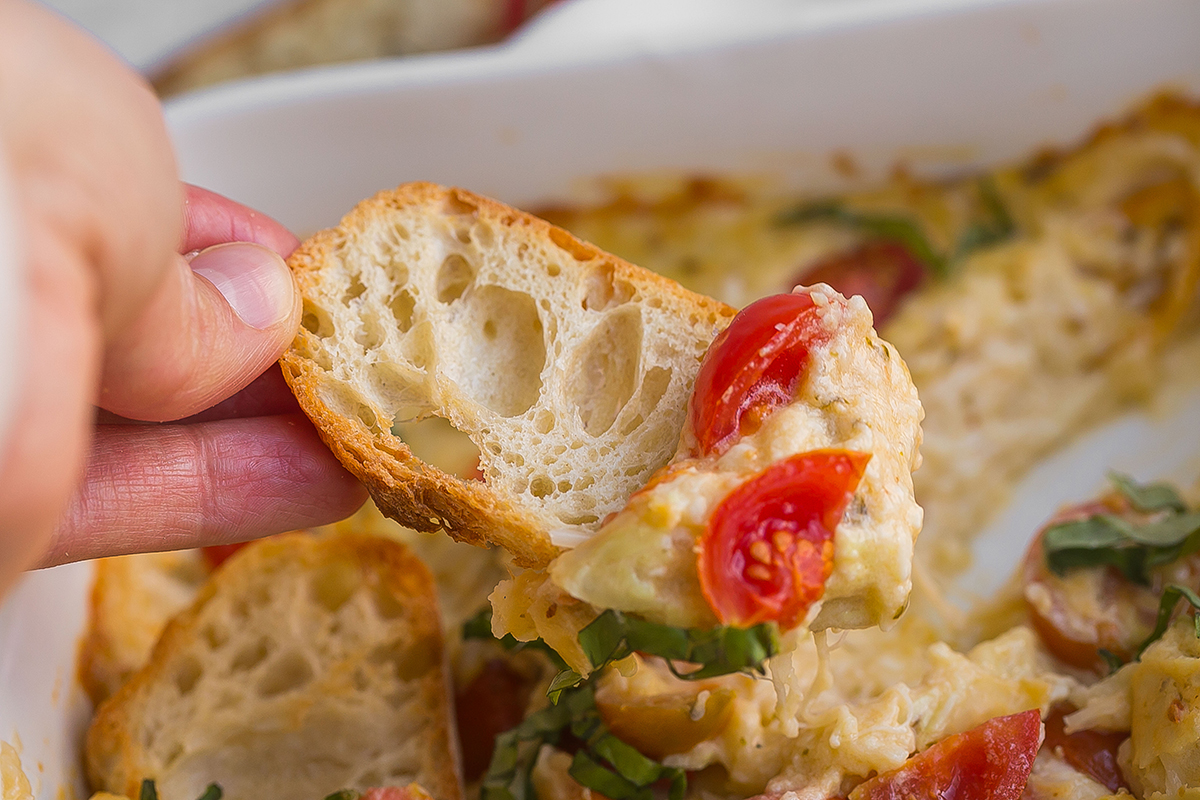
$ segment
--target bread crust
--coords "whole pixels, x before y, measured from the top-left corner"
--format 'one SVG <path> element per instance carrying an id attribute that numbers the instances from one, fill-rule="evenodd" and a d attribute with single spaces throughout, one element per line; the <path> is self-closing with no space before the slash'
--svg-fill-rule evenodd
<path id="1" fill-rule="evenodd" d="M 312 355 L 321 348 L 318 335 L 305 326 L 280 361 L 285 378 L 323 440 L 352 474 L 362 481 L 383 513 L 404 525 L 424 532 L 444 529 L 457 540 L 480 546 L 496 545 L 507 549 L 520 567 L 543 567 L 560 551 L 551 541 L 550 530 L 563 525 L 527 498 L 496 490 L 485 480 L 465 480 L 446 473 L 418 459 L 387 425 L 370 426 L 361 418 L 331 409 L 321 396 L 329 372 Z M 694 329 L 700 352 L 691 355 L 689 382 L 709 341 L 733 318 L 734 308 L 686 290 L 674 282 L 611 255 L 536 217 L 464 190 L 411 182 L 362 202 L 335 227 L 310 237 L 288 260 L 301 293 L 307 300 L 315 296 L 336 260 L 336 252 L 358 236 L 403 212 L 439 216 L 448 208 L 464 212 L 536 248 L 560 253 L 564 274 L 576 271 L 580 282 L 585 270 L 602 270 L 654 304 L 677 316 L 681 327 Z M 532 269 L 528 263 L 509 264 L 512 270 Z"/>
<path id="2" fill-rule="evenodd" d="M 199 551 L 188 550 L 160 553 L 117 556 L 98 560 L 91 594 L 87 632 L 81 642 L 78 663 L 79 679 L 94 704 L 98 705 L 117 690 L 145 661 L 170 618 L 190 603 L 210 572 Z"/>
<path id="3" fill-rule="evenodd" d="M 146 664 L 98 708 L 87 735 L 85 753 L 87 774 L 94 789 L 135 797 L 144 778 L 170 782 L 169 774 L 187 754 L 184 741 L 169 759 L 161 755 L 164 720 L 181 727 L 187 746 L 199 740 L 224 742 L 224 750 L 237 750 L 278 728 L 288 733 L 312 724 L 318 697 L 353 700 L 355 690 L 347 671 L 381 651 L 410 659 L 409 673 L 393 679 L 408 686 L 404 712 L 388 704 L 390 731 L 402 723 L 407 742 L 392 742 L 392 746 L 418 750 L 419 767 L 409 780 L 417 780 L 438 800 L 462 800 L 461 768 L 452 716 L 452 692 L 444 650 L 435 583 L 426 566 L 401 543 L 373 536 L 350 534 L 328 536 L 294 533 L 263 539 L 238 552 L 204 585 L 192 606 L 169 622 Z M 290 573 L 293 584 L 316 586 L 321 569 L 347 561 L 360 578 L 351 596 L 374 591 L 388 607 L 383 628 L 403 631 L 403 641 L 357 641 L 353 649 L 318 666 L 308 685 L 254 702 L 262 706 L 233 708 L 234 721 L 213 713 L 211 698 L 201 706 L 187 704 L 192 687 L 179 688 L 201 653 L 205 670 L 232 670 L 239 682 L 251 682 L 251 672 L 242 673 L 212 655 L 214 622 L 269 629 L 286 621 L 255 619 L 253 605 Z M 323 759 L 320 752 L 269 754 L 271 758 Z M 227 608 L 242 609 L 251 606 L 247 616 L 230 619 L 221 616 Z M 318 614 L 321 601 L 308 599 L 304 614 Z M 346 640 L 337 626 L 328 629 L 342 640 L 329 645 L 334 653 Z M 271 785 L 271 774 L 239 777 Z M 205 722 L 188 715 L 200 707 L 207 708 Z M 212 774 L 203 779 L 220 783 L 223 775 Z M 209 763 L 224 764 L 222 757 L 209 755 Z"/>

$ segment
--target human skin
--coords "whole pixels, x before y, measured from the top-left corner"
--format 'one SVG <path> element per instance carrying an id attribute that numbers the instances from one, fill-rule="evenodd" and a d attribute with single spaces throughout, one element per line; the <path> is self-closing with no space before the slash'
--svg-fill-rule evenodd
<path id="1" fill-rule="evenodd" d="M 160 106 L 145 82 L 94 40 L 50 12 L 25 0 L 0 1 L 0 157 L 6 157 L 16 211 L 26 292 L 21 340 L 22 367 L 15 415 L 0 453 L 0 597 L 26 568 L 105 555 L 237 541 L 342 518 L 363 502 L 366 493 L 321 444 L 271 366 L 289 344 L 298 326 L 300 302 L 281 258 L 296 246 L 296 239 L 278 223 L 222 197 L 180 183 Z"/>

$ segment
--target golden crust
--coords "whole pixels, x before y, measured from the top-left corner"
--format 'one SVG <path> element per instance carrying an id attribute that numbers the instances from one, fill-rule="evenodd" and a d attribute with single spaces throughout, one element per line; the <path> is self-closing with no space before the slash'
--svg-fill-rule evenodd
<path id="1" fill-rule="evenodd" d="M 197 730 L 230 739 L 227 748 L 239 748 L 275 725 L 302 726 L 317 693 L 341 699 L 354 692 L 345 686 L 353 654 L 323 665 L 328 674 L 316 674 L 308 689 L 300 689 L 287 703 L 281 721 L 261 709 L 238 708 L 236 725 L 244 732 L 204 731 L 204 722 L 179 716 L 189 710 L 176 691 L 181 675 L 192 668 L 201 637 L 212 637 L 214 615 L 209 606 L 220 602 L 246 615 L 230 621 L 237 626 L 262 626 L 269 629 L 280 621 L 255 619 L 253 605 L 290 570 L 298 570 L 313 582 L 322 568 L 350 558 L 364 585 L 391 598 L 389 614 L 400 619 L 406 634 L 402 642 L 365 642 L 367 648 L 382 646 L 397 658 L 398 679 L 417 685 L 404 712 L 388 707 L 403 723 L 405 734 L 413 739 L 404 747 L 419 750 L 420 765 L 415 778 L 438 800 L 462 800 L 462 788 L 457 740 L 451 719 L 451 698 L 435 584 L 426 566 L 401 543 L 373 536 L 350 534 L 328 536 L 294 533 L 257 541 L 235 555 L 202 588 L 192 606 L 169 622 L 146 664 L 98 708 L 87 735 L 85 751 L 87 774 L 94 789 L 135 797 L 144 778 L 159 780 L 174 762 L 156 757 L 154 740 L 165 735 L 160 725 L 166 720 L 181 727 L 189 742 L 196 741 Z M 310 600 L 302 613 L 313 614 L 320 602 Z M 215 661 L 202 667 L 218 670 L 229 668 Z M 204 779 L 220 782 L 224 776 L 213 774 Z M 319 752 L 304 752 L 304 759 L 319 757 Z M 271 782 L 271 775 L 251 778 Z"/>
<path id="2" fill-rule="evenodd" d="M 364 483 L 382 512 L 404 525 L 422 531 L 446 530 L 457 540 L 480 546 L 497 545 L 508 550 L 521 567 L 543 567 L 559 553 L 549 537 L 547 516 L 482 481 L 459 479 L 417 459 L 403 442 L 387 430 L 374 430 L 361 420 L 330 409 L 319 396 L 326 372 L 306 354 L 314 351 L 317 335 L 302 328 L 291 348 L 281 359 L 282 373 L 323 440 L 351 473 Z M 679 317 L 680 325 L 707 330 L 709 339 L 729 322 L 736 310 L 724 304 L 682 288 L 673 281 L 619 259 L 534 216 L 464 190 L 425 183 L 409 183 L 360 203 L 334 228 L 320 232 L 303 244 L 288 260 L 302 295 L 307 297 L 319 286 L 337 248 L 356 234 L 400 210 L 420 209 L 423 214 L 438 215 L 447 207 L 469 209 L 477 218 L 518 234 L 532 246 L 552 246 L 567 252 L 574 260 L 562 269 L 601 268 L 638 289 L 640 294 Z"/>
<path id="3" fill-rule="evenodd" d="M 80 682 L 96 706 L 118 689 L 145 661 L 166 624 L 173 615 L 187 607 L 210 571 L 199 551 L 192 550 L 112 557 L 98 560 L 90 600 L 88 629 L 80 645 L 78 672 Z"/>

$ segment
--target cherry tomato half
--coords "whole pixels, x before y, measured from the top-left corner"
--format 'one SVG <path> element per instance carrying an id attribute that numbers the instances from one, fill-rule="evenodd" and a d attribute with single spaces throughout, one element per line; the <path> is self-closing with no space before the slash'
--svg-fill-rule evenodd
<path id="1" fill-rule="evenodd" d="M 1038 709 L 994 718 L 971 730 L 947 737 L 909 759 L 897 769 L 875 776 L 856 787 L 849 795 L 850 800 L 909 800 L 913 798 L 937 798 L 941 800 L 1018 800 L 1029 778 L 1041 739 L 1041 725 Z"/>
<path id="2" fill-rule="evenodd" d="M 1042 746 L 1053 752 L 1074 769 L 1090 776 L 1114 793 L 1129 788 L 1125 781 L 1117 760 L 1117 751 L 1122 742 L 1128 738 L 1128 734 L 1090 730 L 1082 730 L 1068 735 L 1065 730 L 1064 716 L 1074 710 L 1069 706 L 1056 706 L 1045 720 L 1045 739 Z"/>
<path id="3" fill-rule="evenodd" d="M 824 585 L 832 569 L 833 533 L 869 461 L 870 454 L 838 450 L 821 450 L 799 454 L 779 462 L 738 487 L 717 506 L 701 539 L 697 563 L 702 591 L 721 623 L 747 627 L 766 621 L 777 621 L 785 631 L 801 623 L 810 606 L 823 595 Z"/>
<path id="4" fill-rule="evenodd" d="M 690 412 L 692 429 L 697 439 L 698 455 L 721 454 L 731 446 L 738 436 L 752 433 L 771 412 L 793 400 L 796 387 L 807 365 L 810 348 L 828 337 L 817 316 L 815 303 L 809 293 L 771 295 L 744 308 L 712 343 L 698 371 Z"/>
<path id="5" fill-rule="evenodd" d="M 852 250 L 831 256 L 802 271 L 793 283 L 804 285 L 826 283 L 847 297 L 861 295 L 871 310 L 877 327 L 882 326 L 895 312 L 903 299 L 923 283 L 927 274 L 925 266 L 901 243 L 885 239 L 875 239 L 867 242 Z"/>

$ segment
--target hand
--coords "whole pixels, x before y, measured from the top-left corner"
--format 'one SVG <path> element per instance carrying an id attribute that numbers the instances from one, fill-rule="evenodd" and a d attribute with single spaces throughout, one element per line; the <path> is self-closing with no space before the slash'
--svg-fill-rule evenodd
<path id="1" fill-rule="evenodd" d="M 0 158 L 7 156 L 18 214 L 28 292 L 21 352 L 25 359 L 16 416 L 0 459 L 0 595 L 23 569 L 102 555 L 234 541 L 341 518 L 361 503 L 366 494 L 323 447 L 274 371 L 256 380 L 286 348 L 298 327 L 299 300 L 281 256 L 291 251 L 297 240 L 278 224 L 222 197 L 180 185 L 159 105 L 144 82 L 91 39 L 37 5 L 11 0 L 0 4 Z M 127 420 L 180 421 L 170 425 L 128 424 Z"/>

